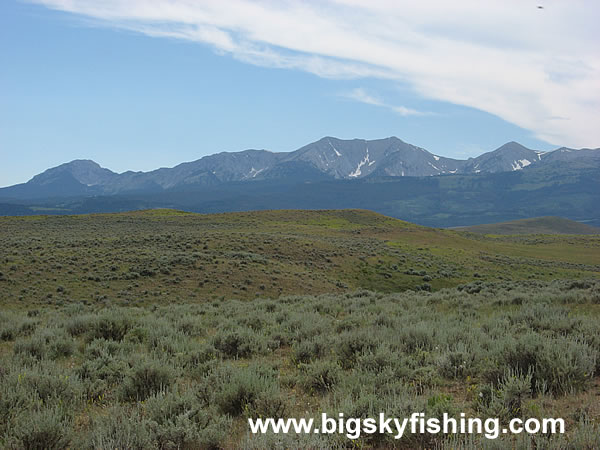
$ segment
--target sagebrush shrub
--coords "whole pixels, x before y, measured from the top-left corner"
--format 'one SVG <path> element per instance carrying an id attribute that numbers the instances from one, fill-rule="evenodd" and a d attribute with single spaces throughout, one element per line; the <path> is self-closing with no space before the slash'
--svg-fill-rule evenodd
<path id="1" fill-rule="evenodd" d="M 80 315 L 75 315 L 68 318 L 65 322 L 64 327 L 68 333 L 72 336 L 80 336 L 91 330 L 95 323 L 96 316 L 91 314 L 84 314 Z"/>
<path id="2" fill-rule="evenodd" d="M 63 330 L 57 329 L 46 329 L 30 337 L 18 339 L 15 343 L 13 349 L 14 353 L 34 358 L 38 360 L 47 359 L 55 359 L 72 355 L 75 349 L 75 345 L 72 338 L 66 334 Z"/>
<path id="3" fill-rule="evenodd" d="M 592 380 L 597 363 L 598 353 L 585 343 L 566 338 L 557 338 L 557 339 L 545 342 L 537 358 L 534 374 L 536 389 L 543 391 L 547 390 L 555 395 L 568 394 L 584 390 Z"/>
<path id="4" fill-rule="evenodd" d="M 153 436 L 153 440 L 160 449 L 198 448 L 219 448 L 228 434 L 228 430 L 231 425 L 231 419 L 220 415 L 214 410 L 203 409 L 191 392 L 162 392 L 148 398 L 144 404 L 145 415 L 148 419 L 148 427 Z"/>
<path id="5" fill-rule="evenodd" d="M 236 416 L 243 414 L 250 416 L 268 412 L 276 412 L 279 408 L 280 401 L 278 384 L 270 377 L 261 372 L 255 367 L 251 366 L 246 368 L 241 368 L 231 371 L 215 394 L 214 399 L 221 413 Z M 285 406 L 282 406 L 283 410 L 285 410 Z M 272 400 L 268 400 L 270 396 Z"/>
<path id="6" fill-rule="evenodd" d="M 257 343 L 254 334 L 246 330 L 236 331 L 223 331 L 216 334 L 213 339 L 212 344 L 224 357 L 231 358 L 246 358 L 256 352 L 257 348 Z"/>
<path id="7" fill-rule="evenodd" d="M 292 348 L 293 352 L 293 360 L 297 363 L 307 363 L 313 360 L 323 357 L 329 349 L 328 343 L 323 339 L 311 339 L 309 340 L 305 340 L 294 344 Z"/>
<path id="8" fill-rule="evenodd" d="M 353 367 L 361 353 L 371 351 L 376 347 L 376 343 L 370 334 L 363 331 L 353 331 L 340 334 L 335 345 L 339 363 L 345 370 Z"/>
<path id="9" fill-rule="evenodd" d="M 309 393 L 323 393 L 332 390 L 335 385 L 339 382 L 341 375 L 341 368 L 336 362 L 328 361 L 316 361 L 305 365 L 301 365 L 301 369 L 303 373 L 301 380 L 302 387 Z"/>
<path id="10" fill-rule="evenodd" d="M 92 321 L 88 336 L 89 340 L 97 339 L 100 338 L 108 340 L 121 341 L 134 324 L 128 316 L 117 310 L 111 310 L 98 316 Z"/>
<path id="11" fill-rule="evenodd" d="M 6 440 L 9 448 L 14 448 L 30 450 L 60 450 L 68 448 L 73 434 L 71 420 L 67 414 L 59 407 L 41 407 L 30 410 L 19 416 L 19 419 L 15 421 L 14 428 L 11 429 Z"/>
<path id="12" fill-rule="evenodd" d="M 100 414 L 92 416 L 87 433 L 77 436 L 75 444 L 76 448 L 89 449 L 120 449 L 143 450 L 157 448 L 150 430 L 149 420 L 143 416 L 138 408 L 131 409 L 119 406 L 113 406 L 108 409 L 105 414 Z"/>
<path id="13" fill-rule="evenodd" d="M 491 417 L 498 417 L 507 422 L 510 418 L 522 416 L 522 409 L 524 400 L 531 397 L 532 393 L 532 371 L 524 374 L 512 369 L 505 369 L 504 375 L 494 384 L 485 384 L 480 387 L 476 401 L 476 409 L 485 415 Z"/>
<path id="14" fill-rule="evenodd" d="M 152 360 L 140 362 L 130 369 L 129 373 L 125 377 L 121 389 L 121 397 L 126 400 L 135 400 L 139 401 L 144 400 L 150 396 L 167 389 L 173 384 L 174 378 L 174 371 L 162 361 Z"/>

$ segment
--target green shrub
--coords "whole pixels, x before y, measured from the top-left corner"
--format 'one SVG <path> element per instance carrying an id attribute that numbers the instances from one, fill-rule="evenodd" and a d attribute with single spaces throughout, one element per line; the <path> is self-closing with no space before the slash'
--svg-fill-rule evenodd
<path id="1" fill-rule="evenodd" d="M 239 331 L 236 330 L 232 331 L 221 331 L 216 334 L 213 339 L 212 344 L 216 350 L 220 352 L 225 358 L 245 358 L 257 352 L 257 344 L 254 334 L 246 330 Z"/>
<path id="2" fill-rule="evenodd" d="M 194 346 L 183 354 L 179 359 L 182 366 L 187 369 L 195 369 L 208 362 L 215 359 L 217 355 L 216 349 L 210 343 L 202 343 Z"/>
<path id="3" fill-rule="evenodd" d="M 41 360 L 48 357 L 47 352 L 47 346 L 48 342 L 44 339 L 40 337 L 30 338 L 20 339 L 15 342 L 13 347 L 13 351 L 15 355 L 21 355 L 32 358 L 37 360 Z"/>
<path id="4" fill-rule="evenodd" d="M 506 421 L 514 417 L 520 417 L 522 414 L 523 401 L 532 396 L 532 373 L 523 374 L 507 368 L 503 377 L 498 380 L 496 384 L 486 384 L 481 387 L 476 402 L 476 409 L 485 415 L 491 417 L 498 417 Z"/>
<path id="5" fill-rule="evenodd" d="M 0 325 L 0 341 L 12 341 L 15 339 L 17 332 L 15 328 L 12 324 L 4 324 Z"/>
<path id="6" fill-rule="evenodd" d="M 63 357 L 67 357 L 73 354 L 75 347 L 73 339 L 65 334 L 64 331 L 56 329 L 46 329 L 27 338 L 21 338 L 16 341 L 13 348 L 14 354 L 27 356 L 38 360 L 47 359 L 55 359 Z"/>
<path id="7" fill-rule="evenodd" d="M 337 363 L 329 361 L 317 361 L 305 365 L 301 365 L 301 369 L 303 374 L 301 380 L 302 387 L 309 393 L 324 393 L 331 390 L 339 382 L 341 375 L 341 371 L 340 367 Z"/>
<path id="8" fill-rule="evenodd" d="M 53 359 L 61 357 L 68 357 L 73 354 L 75 349 L 75 345 L 73 339 L 65 335 L 59 335 L 61 336 L 56 336 L 50 344 L 50 354 Z"/>
<path id="9" fill-rule="evenodd" d="M 84 353 L 84 359 L 89 360 L 110 356 L 115 356 L 123 352 L 126 348 L 121 343 L 110 340 L 107 340 L 103 338 L 99 338 L 94 340 L 90 342 L 85 346 Z"/>
<path id="10" fill-rule="evenodd" d="M 21 413 L 29 407 L 39 402 L 25 387 L 21 382 L 22 373 L 16 368 L 9 371 L 0 378 L 0 441 L 6 430 L 12 428 L 12 419 Z"/>
<path id="11" fill-rule="evenodd" d="M 357 358 L 356 368 L 369 372 L 378 373 L 382 373 L 388 370 L 392 370 L 395 376 L 401 376 L 409 370 L 404 355 L 391 350 L 388 345 L 378 345 L 374 351 L 363 353 Z"/>
<path id="12" fill-rule="evenodd" d="M 142 326 L 135 326 L 130 329 L 127 333 L 124 338 L 125 341 L 133 343 L 145 343 L 148 339 L 149 333 L 147 328 Z"/>
<path id="13" fill-rule="evenodd" d="M 455 403 L 453 397 L 450 395 L 441 393 L 431 396 L 427 399 L 426 412 L 428 417 L 435 417 L 441 419 L 445 413 L 452 417 L 458 414 L 459 410 Z"/>
<path id="14" fill-rule="evenodd" d="M 290 400 L 289 395 L 282 392 L 281 391 L 278 386 L 273 384 L 266 389 L 259 392 L 252 405 L 249 412 L 249 417 L 278 418 L 288 417 L 290 411 Z"/>
<path id="15" fill-rule="evenodd" d="M 534 374 L 536 387 L 541 392 L 548 391 L 556 395 L 569 394 L 584 390 L 593 379 L 598 357 L 597 352 L 590 348 L 587 344 L 566 338 L 560 338 L 550 341 L 546 341 L 538 355 Z"/>
<path id="16" fill-rule="evenodd" d="M 501 367 L 512 369 L 515 373 L 531 373 L 532 390 L 551 393 L 557 395 L 584 390 L 593 377 L 597 362 L 598 355 L 596 351 L 584 343 L 563 337 L 555 338 L 542 337 L 536 333 L 528 333 L 517 340 L 511 338 L 505 339 L 501 342 L 497 362 L 488 362 L 484 375 L 488 382 L 495 383 L 502 376 L 498 373 Z"/>
<path id="17" fill-rule="evenodd" d="M 29 319 L 25 319 L 21 321 L 21 323 L 16 327 L 18 336 L 29 336 L 33 333 L 34 333 L 38 325 L 38 321 Z"/>
<path id="18" fill-rule="evenodd" d="M 7 447 L 31 450 L 44 450 L 65 449 L 69 447 L 73 432 L 71 426 L 71 421 L 67 415 L 58 407 L 42 407 L 42 408 L 30 410 L 20 416 L 15 422 L 14 428 L 10 430 L 7 440 Z"/>
<path id="19" fill-rule="evenodd" d="M 447 350 L 440 358 L 438 364 L 440 375 L 452 379 L 463 379 L 467 376 L 475 375 L 475 366 L 478 360 L 477 355 L 468 351 L 464 347 L 460 350 L 454 351 Z"/>
<path id="20" fill-rule="evenodd" d="M 145 416 L 149 419 L 148 427 L 153 435 L 153 439 L 158 447 L 162 449 L 201 448 L 219 448 L 229 434 L 231 419 L 219 415 L 214 411 L 200 408 L 194 396 L 187 392 L 183 393 L 175 392 L 162 392 L 147 399 L 144 405 Z"/>
<path id="21" fill-rule="evenodd" d="M 92 415 L 88 432 L 77 437 L 76 448 L 87 449 L 114 449 L 145 450 L 157 447 L 154 441 L 150 428 L 149 420 L 142 415 L 138 409 L 131 410 L 120 406 L 113 406 L 107 410 L 105 414 Z"/>
<path id="22" fill-rule="evenodd" d="M 96 317 L 92 323 L 91 328 L 88 333 L 88 339 L 90 340 L 102 338 L 108 340 L 121 341 L 134 324 L 128 316 L 117 310 L 111 310 Z"/>
<path id="23" fill-rule="evenodd" d="M 79 367 L 75 368 L 75 373 L 79 375 L 83 381 L 88 399 L 97 399 L 106 395 L 110 391 L 110 387 L 122 381 L 129 368 L 127 363 L 120 354 L 120 344 L 113 341 L 107 341 L 103 339 L 98 339 L 91 342 L 86 348 L 84 354 L 84 359 Z"/>
<path id="24" fill-rule="evenodd" d="M 248 450 L 256 450 L 297 449 L 326 450 L 342 450 L 348 448 L 348 443 L 341 440 L 335 441 L 333 435 L 305 433 L 298 434 L 291 432 L 285 434 L 281 433 L 261 433 L 253 434 L 249 432 L 241 440 L 239 447 Z"/>
<path id="25" fill-rule="evenodd" d="M 150 396 L 167 389 L 173 384 L 174 378 L 174 371 L 162 361 L 152 360 L 140 362 L 130 369 L 129 373 L 125 377 L 121 389 L 121 397 L 125 400 L 135 400 L 139 401 L 144 400 Z"/>
<path id="26" fill-rule="evenodd" d="M 508 371 L 504 377 L 499 387 L 502 398 L 502 402 L 510 417 L 515 417 L 521 415 L 523 402 L 525 399 L 530 398 L 532 393 L 531 388 L 532 373 L 521 374 L 510 371 Z"/>
<path id="27" fill-rule="evenodd" d="M 81 315 L 75 315 L 71 317 L 65 322 L 64 327 L 68 333 L 72 336 L 80 336 L 92 329 L 95 324 L 96 316 L 91 314 L 85 314 Z"/>
<path id="28" fill-rule="evenodd" d="M 197 317 L 182 317 L 178 319 L 175 325 L 178 331 L 187 336 L 197 337 L 198 336 L 203 336 L 205 333 L 205 329 L 202 325 L 200 321 Z"/>
<path id="29" fill-rule="evenodd" d="M 56 421 L 68 431 L 69 448 L 217 448 L 233 446 L 252 448 L 348 448 L 444 448 L 441 436 L 406 436 L 399 442 L 388 436 L 364 436 L 352 443 L 343 436 L 239 436 L 245 417 L 283 417 L 304 412 L 317 418 L 321 410 L 350 417 L 372 417 L 383 411 L 390 417 L 403 417 L 419 410 L 430 416 L 456 412 L 458 403 L 444 392 L 458 380 L 468 382 L 467 393 L 479 382 L 473 405 L 479 416 L 500 416 L 504 421 L 513 416 L 538 417 L 559 416 L 555 397 L 587 390 L 600 369 L 600 336 L 593 296 L 600 292 L 595 281 L 589 289 L 562 291 L 569 283 L 512 282 L 474 284 L 479 293 L 446 289 L 435 292 L 356 293 L 285 297 L 274 300 L 233 301 L 222 299 L 191 304 L 169 284 L 169 304 L 138 308 L 117 307 L 96 312 L 80 303 L 62 307 L 55 304 L 28 318 L 26 311 L 0 312 L 0 330 L 9 329 L 12 342 L 2 343 L 0 355 L 0 448 L 24 448 L 25 428 L 16 427 L 33 411 L 48 415 L 56 409 Z M 470 448 L 587 448 L 596 448 L 593 408 L 590 395 L 578 395 L 582 406 L 567 416 L 581 426 L 568 425 L 568 437 L 502 437 L 494 442 L 473 438 L 460 441 Z M 149 302 L 166 295 L 162 287 L 148 287 L 134 281 L 115 296 L 115 302 L 138 296 Z M 103 280 L 93 298 L 104 300 L 108 277 L 121 275 L 99 262 L 94 269 Z M 160 236 L 160 241 L 176 248 L 183 245 Z M 196 302 L 204 294 L 190 292 Z M 168 277 L 158 276 L 157 282 L 169 282 Z M 49 433 L 56 428 L 47 420 Z M 219 260 L 218 269 L 228 267 Z"/>
<path id="30" fill-rule="evenodd" d="M 221 376 L 225 375 L 221 380 L 221 384 L 214 397 L 214 401 L 221 413 L 233 416 L 244 414 L 250 417 L 255 417 L 260 415 L 285 411 L 285 405 L 282 401 L 284 397 L 280 396 L 278 384 L 269 376 L 254 366 L 243 368 L 238 368 L 225 373 L 221 372 Z"/>
<path id="31" fill-rule="evenodd" d="M 56 402 L 65 405 L 72 404 L 82 396 L 82 386 L 78 378 L 62 374 L 60 369 L 46 366 L 36 367 L 26 372 L 21 376 L 20 381 L 28 392 L 33 396 L 45 404 L 52 402 Z"/>
<path id="32" fill-rule="evenodd" d="M 434 346 L 434 327 L 423 325 L 412 325 L 398 331 L 398 338 L 402 343 L 404 351 L 408 353 L 414 353 L 419 350 L 431 351 Z"/>
<path id="33" fill-rule="evenodd" d="M 371 335 L 365 332 L 357 331 L 341 333 L 335 344 L 336 352 L 338 356 L 338 361 L 342 368 L 347 369 L 352 368 L 355 364 L 357 359 L 361 353 L 366 352 L 373 351 L 376 346 L 376 344 Z"/>
<path id="34" fill-rule="evenodd" d="M 295 343 L 292 348 L 293 353 L 292 356 L 294 362 L 299 363 L 307 363 L 313 360 L 323 357 L 326 353 L 329 347 L 328 343 L 323 339 L 311 339 L 302 341 L 299 343 Z"/>

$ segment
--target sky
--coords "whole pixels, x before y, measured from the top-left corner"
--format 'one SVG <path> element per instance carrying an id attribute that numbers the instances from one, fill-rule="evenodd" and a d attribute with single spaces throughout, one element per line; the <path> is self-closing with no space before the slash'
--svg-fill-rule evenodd
<path id="1" fill-rule="evenodd" d="M 368 0 L 1 0 L 0 9 L 0 187 L 23 182 L 46 169 L 74 159 L 91 159 L 114 171 L 147 170 L 171 166 L 222 151 L 236 151 L 252 148 L 288 152 L 326 136 L 372 139 L 395 136 L 442 156 L 465 159 L 515 141 L 533 149 L 546 150 L 561 147 L 600 147 L 600 27 L 595 23 L 600 15 L 600 2 L 593 0 L 507 0 L 487 3 L 479 0 L 434 1 Z"/>

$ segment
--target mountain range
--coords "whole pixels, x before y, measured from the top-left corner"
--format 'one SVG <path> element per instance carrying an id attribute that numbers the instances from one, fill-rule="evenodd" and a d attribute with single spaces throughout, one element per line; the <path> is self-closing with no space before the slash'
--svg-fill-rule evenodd
<path id="1" fill-rule="evenodd" d="M 292 152 L 273 152 L 266 150 L 250 150 L 218 153 L 172 167 L 143 172 L 116 173 L 89 160 L 75 160 L 47 170 L 25 183 L 0 189 L 0 214 L 9 215 L 108 212 L 161 207 L 175 208 L 198 212 L 219 212 L 258 209 L 311 209 L 364 208 L 430 226 L 460 226 L 552 215 L 600 225 L 600 149 L 579 149 L 561 148 L 546 152 L 527 148 L 515 142 L 510 142 L 494 150 L 466 160 L 443 157 L 393 137 L 375 140 L 344 140 L 326 137 Z"/>
<path id="2" fill-rule="evenodd" d="M 584 149 L 578 150 L 563 148 L 548 152 L 529 149 L 515 142 L 510 142 L 495 150 L 467 160 L 461 160 L 435 155 L 422 148 L 407 143 L 395 137 L 375 140 L 343 140 L 331 137 L 326 137 L 292 152 L 273 152 L 266 150 L 248 150 L 237 152 L 224 152 L 207 156 L 192 162 L 183 163 L 171 168 L 163 168 L 147 172 L 133 172 L 115 173 L 90 160 L 75 160 L 47 170 L 25 183 L 0 189 L 0 198 L 25 199 L 141 193 L 154 193 L 172 190 L 186 190 L 232 182 L 281 179 L 301 181 L 336 180 L 387 177 L 417 177 L 453 174 L 493 173 L 514 171 L 561 161 L 572 161 L 577 159 L 600 162 L 600 149 Z"/>

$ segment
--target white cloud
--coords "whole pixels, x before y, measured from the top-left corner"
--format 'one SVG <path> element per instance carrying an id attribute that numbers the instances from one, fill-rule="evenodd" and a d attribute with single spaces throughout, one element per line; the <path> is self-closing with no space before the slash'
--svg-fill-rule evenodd
<path id="1" fill-rule="evenodd" d="M 183 39 L 206 44 L 246 62 L 271 67 L 301 69 L 328 78 L 350 78 L 373 77 L 401 81 L 425 97 L 478 108 L 534 132 L 537 137 L 555 144 L 580 147 L 599 145 L 600 139 L 600 55 L 597 50 L 600 39 L 600 29 L 596 23 L 600 13 L 600 3 L 593 0 L 506 0 L 499 2 L 486 2 L 479 0 L 459 0 L 452 2 L 428 0 L 321 0 L 317 1 L 263 0 L 30 0 L 51 8 L 78 14 L 117 27 L 133 30 L 153 36 Z M 536 8 L 542 2 L 544 9 Z"/>
<path id="2" fill-rule="evenodd" d="M 362 88 L 355 88 L 349 92 L 343 93 L 343 97 L 363 103 L 371 105 L 383 107 L 391 110 L 402 116 L 417 116 L 428 115 L 432 113 L 418 111 L 407 107 L 388 104 L 379 98 L 368 93 Z"/>

